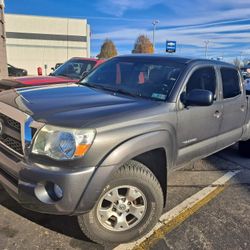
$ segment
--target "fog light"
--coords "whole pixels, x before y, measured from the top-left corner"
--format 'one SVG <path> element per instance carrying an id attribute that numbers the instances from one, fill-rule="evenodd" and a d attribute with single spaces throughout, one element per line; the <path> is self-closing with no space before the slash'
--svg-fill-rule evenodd
<path id="1" fill-rule="evenodd" d="M 52 182 L 48 182 L 44 183 L 38 183 L 34 191 L 35 191 L 36 197 L 41 201 L 44 203 L 49 204 L 53 204 L 63 198 L 63 192 L 62 188 L 58 185 Z"/>
<path id="2" fill-rule="evenodd" d="M 61 199 L 63 196 L 63 192 L 61 188 L 59 188 L 61 187 L 56 184 L 54 184 L 54 191 L 55 195 L 59 198 L 57 199 Z"/>

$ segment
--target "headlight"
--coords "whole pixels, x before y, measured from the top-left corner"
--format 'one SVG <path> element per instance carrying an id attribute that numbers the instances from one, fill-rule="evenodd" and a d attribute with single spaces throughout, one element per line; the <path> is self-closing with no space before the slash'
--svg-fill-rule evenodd
<path id="1" fill-rule="evenodd" d="M 64 128 L 53 126 L 45 125 L 39 132 L 35 139 L 32 150 L 32 153 L 39 155 L 44 155 L 57 160 L 65 160 L 79 158 L 84 156 L 92 145 L 95 135 L 95 130 L 85 129 L 72 129 Z"/>

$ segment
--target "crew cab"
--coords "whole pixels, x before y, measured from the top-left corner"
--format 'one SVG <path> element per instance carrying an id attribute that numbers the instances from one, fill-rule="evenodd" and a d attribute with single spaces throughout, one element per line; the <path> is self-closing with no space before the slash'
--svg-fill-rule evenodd
<path id="1" fill-rule="evenodd" d="M 0 80 L 0 91 L 7 90 L 13 88 L 28 87 L 33 86 L 53 84 L 57 84 L 73 82 L 77 82 L 88 72 L 99 65 L 105 61 L 103 59 L 85 58 L 72 58 L 57 68 L 48 76 L 39 76 L 19 77 L 11 79 Z M 26 74 L 27 76 L 27 71 Z"/>
<path id="2" fill-rule="evenodd" d="M 78 84 L 67 84 L 9 90 L 0 93 L 0 182 L 8 193 L 25 208 L 43 213 L 76 216 L 81 230 L 92 240 L 102 244 L 128 242 L 139 238 L 146 234 L 157 222 L 167 202 L 167 174 L 192 161 L 206 157 L 238 142 L 241 155 L 250 156 L 250 121 L 249 99 L 239 71 L 233 65 L 217 61 L 152 55 L 131 55 L 116 57 L 104 63 L 92 71 Z"/>

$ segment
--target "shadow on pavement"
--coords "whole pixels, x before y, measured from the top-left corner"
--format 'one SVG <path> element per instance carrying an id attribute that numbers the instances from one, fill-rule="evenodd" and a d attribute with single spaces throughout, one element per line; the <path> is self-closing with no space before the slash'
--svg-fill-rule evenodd
<path id="1" fill-rule="evenodd" d="M 19 215 L 41 226 L 61 234 L 68 236 L 72 239 L 72 243 L 76 243 L 75 248 L 86 249 L 79 246 L 80 242 L 84 243 L 94 243 L 90 241 L 87 237 L 83 235 L 79 226 L 78 225 L 76 217 L 49 215 L 42 214 L 27 210 L 22 207 L 4 191 L 0 185 L 0 205 L 1 205 Z M 191 164 L 177 171 L 200 171 L 204 177 L 206 171 L 217 170 L 221 171 L 234 170 L 243 166 L 244 169 L 244 164 L 248 163 L 245 158 L 240 158 L 236 147 L 232 147 L 212 156 L 200 161 Z M 176 198 L 176 191 L 174 194 L 177 203 L 172 202 L 171 206 L 166 209 L 165 212 L 177 204 L 182 201 L 183 197 L 179 199 Z M 98 249 L 111 249 L 116 246 L 109 246 L 103 247 L 99 245 L 96 245 Z M 241 178 L 237 176 L 234 184 L 242 184 L 242 176 Z M 182 191 L 178 190 L 179 192 L 185 195 L 186 189 L 184 184 Z M 193 186 L 193 192 L 195 193 L 201 187 Z M 187 197 L 191 196 L 191 192 L 186 194 Z M 207 180 L 208 176 L 206 176 Z"/>
<path id="2" fill-rule="evenodd" d="M 95 249 L 104 249 L 108 250 L 112 249 L 117 246 L 102 246 L 97 244 L 93 242 L 84 235 L 81 230 L 77 222 L 77 216 L 63 216 L 51 215 L 43 214 L 31 211 L 24 208 L 20 205 L 13 199 L 12 199 L 0 184 L 0 205 L 17 214 L 18 215 L 43 227 L 71 238 L 71 243 L 73 248 L 80 249 L 86 249 L 86 246 L 90 246 L 89 244 L 93 245 Z"/>
<path id="3" fill-rule="evenodd" d="M 75 239 L 82 240 L 90 242 L 90 241 L 87 237 L 83 235 L 80 228 L 77 223 L 77 218 L 73 216 L 72 217 L 68 216 L 62 216 L 50 215 L 42 214 L 31 211 L 25 209 L 21 206 L 13 199 L 6 193 L 2 187 L 0 187 L 0 204 L 6 208 L 23 217 L 35 223 L 54 231 L 68 236 Z"/>

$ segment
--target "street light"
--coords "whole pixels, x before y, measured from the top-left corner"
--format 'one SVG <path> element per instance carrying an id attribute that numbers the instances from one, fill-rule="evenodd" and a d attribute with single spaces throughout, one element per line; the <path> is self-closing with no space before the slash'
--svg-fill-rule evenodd
<path id="1" fill-rule="evenodd" d="M 155 51 L 155 33 L 157 24 L 161 23 L 160 22 L 159 20 L 155 20 L 152 22 L 153 28 L 153 47 Z"/>
<path id="2" fill-rule="evenodd" d="M 205 42 L 204 40 L 205 46 L 205 57 L 207 60 L 208 49 L 208 45 L 210 42 L 211 41 L 207 40 Z"/>

